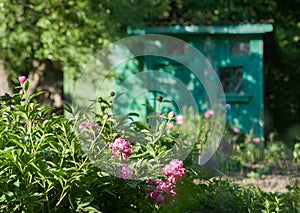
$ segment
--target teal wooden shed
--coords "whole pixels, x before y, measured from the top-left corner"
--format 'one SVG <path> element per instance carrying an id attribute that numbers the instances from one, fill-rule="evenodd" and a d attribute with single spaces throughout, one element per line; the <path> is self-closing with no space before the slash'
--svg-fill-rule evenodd
<path id="1" fill-rule="evenodd" d="M 230 104 L 231 108 L 227 113 L 227 119 L 232 125 L 237 127 L 246 133 L 251 133 L 256 137 L 262 137 L 264 134 L 264 69 L 265 59 L 269 59 L 274 47 L 273 30 L 273 24 L 241 24 L 237 25 L 221 25 L 201 26 L 197 25 L 181 26 L 180 25 L 172 26 L 146 27 L 148 28 L 138 30 L 128 29 L 128 35 L 147 34 L 161 34 L 171 36 L 185 41 L 192 46 L 196 48 L 208 59 L 215 70 L 223 87 L 225 94 L 226 102 Z M 207 103 L 205 89 L 201 83 L 193 80 L 186 67 L 182 64 L 177 63 L 161 57 L 151 56 L 143 56 L 137 60 L 133 60 L 120 64 L 114 68 L 115 73 L 113 78 L 109 81 L 103 81 L 101 92 L 96 94 L 104 96 L 119 87 L 125 81 L 130 84 L 130 80 L 129 76 L 144 69 L 165 71 L 175 76 L 183 82 L 197 100 L 198 109 L 203 112 L 210 107 Z M 77 88 L 77 95 L 75 102 L 80 105 L 86 104 L 79 99 L 100 90 L 98 90 L 97 85 L 93 88 L 93 79 L 98 79 L 102 72 L 98 72 L 85 74 L 79 83 L 75 81 L 74 76 L 67 73 L 64 74 L 64 92 L 65 100 L 71 102 L 75 88 Z M 149 91 L 149 93 L 133 100 L 130 100 L 130 111 L 137 111 L 143 115 L 147 115 L 147 109 L 142 104 L 148 102 L 152 105 L 156 105 L 156 97 L 160 95 L 164 96 L 167 94 L 161 94 L 155 91 Z M 166 45 L 161 47 L 166 54 L 176 56 L 176 58 L 185 58 L 189 50 L 184 47 L 176 48 L 170 48 Z M 144 86 L 143 82 L 139 82 L 136 78 L 131 80 L 132 90 L 137 91 Z M 161 109 L 166 111 L 171 110 L 176 110 L 176 104 L 169 103 L 169 109 Z M 159 79 L 166 84 L 171 83 L 171 79 Z M 116 55 L 128 54 L 116 50 Z M 119 114 L 126 113 L 122 111 L 122 107 L 119 103 L 120 109 Z M 183 99 L 185 94 L 179 94 Z M 81 83 L 82 87 L 78 87 Z"/>
<path id="2" fill-rule="evenodd" d="M 228 111 L 227 118 L 232 125 L 238 127 L 246 133 L 250 133 L 256 137 L 261 137 L 265 134 L 263 130 L 264 126 L 263 112 L 264 110 L 264 60 L 266 48 L 266 44 L 270 43 L 268 36 L 273 32 L 273 24 L 240 24 L 242 25 L 210 26 L 200 26 L 196 25 L 184 26 L 170 26 L 148 27 L 143 30 L 128 30 L 128 34 L 132 35 L 137 34 L 162 34 L 178 38 L 187 42 L 202 52 L 207 58 L 217 73 L 224 90 L 227 103 L 231 104 L 231 109 Z M 145 56 L 145 63 L 148 70 L 160 70 L 173 69 L 173 74 L 187 84 L 189 84 L 189 75 L 182 64 L 172 63 L 167 59 L 151 56 Z M 200 85 L 193 85 L 191 90 L 195 97 L 199 97 L 198 101 L 199 109 L 204 111 L 207 106 L 202 98 L 205 98 L 204 88 Z M 166 46 L 165 52 L 184 58 L 188 51 L 184 49 L 169 48 Z M 154 100 L 159 94 L 154 94 Z"/>

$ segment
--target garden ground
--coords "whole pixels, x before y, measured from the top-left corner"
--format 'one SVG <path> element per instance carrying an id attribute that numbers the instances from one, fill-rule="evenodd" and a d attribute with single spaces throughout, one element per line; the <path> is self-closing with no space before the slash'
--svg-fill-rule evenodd
<path id="1" fill-rule="evenodd" d="M 249 164 L 244 167 L 244 171 L 232 172 L 228 172 L 228 174 L 223 174 L 220 179 L 228 179 L 237 184 L 243 187 L 248 187 L 252 186 L 257 187 L 266 192 L 275 192 L 284 193 L 288 191 L 287 186 L 292 186 L 300 184 L 300 166 L 295 164 L 292 160 L 284 159 L 286 164 L 284 166 L 280 166 L 276 165 L 270 168 L 268 172 L 264 174 L 260 174 L 259 170 L 264 168 L 264 164 Z"/>

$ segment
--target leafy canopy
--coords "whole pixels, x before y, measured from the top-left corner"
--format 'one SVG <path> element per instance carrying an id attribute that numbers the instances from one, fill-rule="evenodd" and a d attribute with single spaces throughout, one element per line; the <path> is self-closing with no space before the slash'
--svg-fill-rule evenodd
<path id="1" fill-rule="evenodd" d="M 168 6 L 168 2 L 164 3 L 159 1 L 146 0 L 142 1 L 133 1 L 119 0 L 115 1 L 105 0 L 102 1 L 98 0 L 94 1 L 54 0 L 47 1 L 37 0 L 22 1 L 18 0 L 0 0 L 0 34 L 1 52 L 0 59 L 4 60 L 6 69 L 10 71 L 12 78 L 16 81 L 18 75 L 25 74 L 33 70 L 33 60 L 59 62 L 63 70 L 72 73 L 78 72 L 91 56 L 97 52 L 102 46 L 123 36 L 125 32 L 126 27 L 131 25 L 142 26 L 144 19 L 156 14 L 162 13 Z"/>

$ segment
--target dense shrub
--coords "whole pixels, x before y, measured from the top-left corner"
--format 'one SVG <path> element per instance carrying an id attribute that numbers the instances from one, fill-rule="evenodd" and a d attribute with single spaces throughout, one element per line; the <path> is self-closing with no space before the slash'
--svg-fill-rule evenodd
<path id="1" fill-rule="evenodd" d="M 129 212 L 147 212 L 155 209 L 154 204 L 145 195 L 145 191 L 141 184 L 136 185 L 123 179 L 105 174 L 97 167 L 93 165 L 83 153 L 79 142 L 73 129 L 74 121 L 61 116 L 57 116 L 51 112 L 54 109 L 43 107 L 33 101 L 34 97 L 39 94 L 28 97 L 25 95 L 29 82 L 24 82 L 19 94 L 1 96 L 0 107 L 0 200 L 0 211 L 5 212 L 80 212 L 93 211 L 116 212 L 122 209 Z"/>

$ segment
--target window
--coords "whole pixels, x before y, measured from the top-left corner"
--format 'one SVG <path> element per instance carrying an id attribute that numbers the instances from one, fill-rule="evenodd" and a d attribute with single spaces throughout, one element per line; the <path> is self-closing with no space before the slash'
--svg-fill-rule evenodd
<path id="1" fill-rule="evenodd" d="M 243 88 L 243 68 L 241 67 L 223 67 L 225 68 L 220 68 L 220 78 L 223 88 L 224 92 L 227 93 L 243 94 L 244 93 Z"/>

